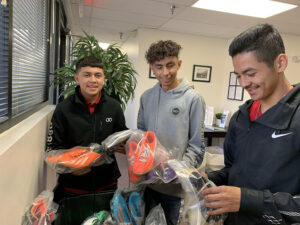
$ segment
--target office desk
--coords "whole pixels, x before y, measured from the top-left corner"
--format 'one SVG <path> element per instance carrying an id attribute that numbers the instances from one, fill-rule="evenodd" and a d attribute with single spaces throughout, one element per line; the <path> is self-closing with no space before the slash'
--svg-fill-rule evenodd
<path id="1" fill-rule="evenodd" d="M 206 129 L 205 127 L 204 136 L 206 139 L 207 137 L 207 146 L 211 146 L 212 144 L 212 138 L 223 138 L 225 137 L 227 132 L 226 127 L 225 129 L 219 128 L 215 128 L 214 130 Z"/>

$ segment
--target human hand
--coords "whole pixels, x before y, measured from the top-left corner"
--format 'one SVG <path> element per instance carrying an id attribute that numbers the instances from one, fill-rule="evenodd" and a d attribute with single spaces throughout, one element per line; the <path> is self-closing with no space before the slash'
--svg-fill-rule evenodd
<path id="1" fill-rule="evenodd" d="M 237 187 L 231 186 L 221 186 L 217 187 L 213 187 L 209 188 L 203 190 L 202 193 L 204 196 L 204 206 L 208 208 L 211 208 L 213 210 L 208 210 L 207 213 L 209 215 L 216 215 L 224 213 L 233 212 L 238 212 L 240 208 L 241 196 L 241 189 Z"/>
<path id="2" fill-rule="evenodd" d="M 72 175 L 80 176 L 85 174 L 91 171 L 91 168 L 89 167 L 86 167 L 78 169 L 73 172 L 72 171 Z"/>
<path id="3" fill-rule="evenodd" d="M 103 165 L 105 163 L 104 160 L 98 160 L 100 161 L 96 161 L 93 165 L 92 163 L 92 167 L 95 167 Z"/>
<path id="4" fill-rule="evenodd" d="M 172 181 L 171 182 L 171 183 L 176 184 L 181 184 L 178 178 L 177 178 Z"/>
<path id="5" fill-rule="evenodd" d="M 208 175 L 206 173 L 199 170 L 197 170 L 201 175 L 207 179 L 208 179 Z"/>
<path id="6" fill-rule="evenodd" d="M 126 154 L 126 152 L 125 148 L 126 142 L 123 142 L 113 147 L 114 152 L 117 152 L 122 154 Z"/>

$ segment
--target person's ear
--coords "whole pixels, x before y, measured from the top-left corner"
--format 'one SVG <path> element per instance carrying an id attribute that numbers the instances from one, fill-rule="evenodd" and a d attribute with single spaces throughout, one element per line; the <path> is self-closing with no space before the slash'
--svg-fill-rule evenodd
<path id="1" fill-rule="evenodd" d="M 78 74 L 74 74 L 74 78 L 77 84 L 79 84 L 79 81 Z"/>
<path id="2" fill-rule="evenodd" d="M 178 60 L 178 69 L 181 67 L 182 61 L 183 60 Z"/>
<path id="3" fill-rule="evenodd" d="M 275 60 L 275 65 L 274 65 L 277 72 L 280 72 L 278 73 L 284 72 L 287 67 L 288 63 L 288 58 L 286 54 L 279 54 Z"/>

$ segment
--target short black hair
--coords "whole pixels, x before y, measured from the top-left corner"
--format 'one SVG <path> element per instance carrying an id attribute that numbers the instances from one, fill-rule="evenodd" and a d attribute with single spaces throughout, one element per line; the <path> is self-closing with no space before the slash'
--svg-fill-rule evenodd
<path id="1" fill-rule="evenodd" d="M 181 50 L 181 46 L 175 42 L 171 40 L 167 40 L 165 41 L 161 40 L 155 43 L 152 43 L 145 55 L 145 57 L 147 61 L 149 64 L 153 64 L 154 62 L 159 61 L 165 58 L 166 57 L 174 56 L 178 58 L 179 52 Z"/>
<path id="2" fill-rule="evenodd" d="M 103 69 L 103 65 L 101 61 L 101 60 L 94 56 L 87 56 L 79 60 L 76 64 L 76 73 L 78 73 L 81 68 L 84 67 L 97 67 Z"/>
<path id="3" fill-rule="evenodd" d="M 282 38 L 277 29 L 275 29 L 272 25 L 268 24 L 259 24 L 248 29 L 240 34 L 236 37 L 234 39 L 231 43 L 229 47 L 229 56 L 233 57 L 240 53 L 253 51 L 256 57 L 259 62 L 265 62 L 269 67 L 273 67 L 274 61 L 279 54 L 285 53 L 285 49 L 284 44 Z"/>

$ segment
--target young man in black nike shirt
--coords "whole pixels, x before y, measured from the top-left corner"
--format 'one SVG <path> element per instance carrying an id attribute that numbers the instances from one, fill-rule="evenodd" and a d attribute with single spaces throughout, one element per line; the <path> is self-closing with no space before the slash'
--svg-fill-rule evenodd
<path id="1" fill-rule="evenodd" d="M 299 137 L 300 129 L 300 84 L 292 86 L 287 79 L 285 73 L 288 63 L 288 59 L 282 39 L 278 31 L 272 26 L 268 24 L 262 24 L 250 28 L 236 37 L 232 42 L 229 48 L 229 53 L 232 58 L 234 70 L 240 85 L 249 93 L 251 100 L 246 101 L 232 117 L 229 126 L 224 145 L 225 169 L 208 174 L 208 178 L 220 186 L 207 189 L 203 191 L 205 198 L 205 206 L 214 210 L 208 212 L 209 216 L 224 213 L 229 213 L 225 224 L 236 225 L 287 224 L 300 224 L 300 141 Z"/>

